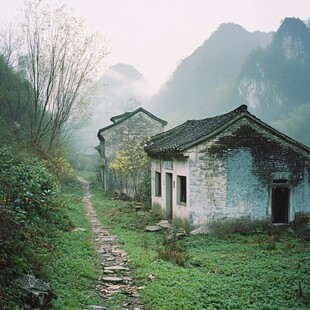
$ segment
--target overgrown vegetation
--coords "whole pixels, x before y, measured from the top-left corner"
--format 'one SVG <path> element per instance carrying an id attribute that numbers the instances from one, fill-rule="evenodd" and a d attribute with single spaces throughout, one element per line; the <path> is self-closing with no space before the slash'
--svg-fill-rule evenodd
<path id="1" fill-rule="evenodd" d="M 47 251 L 49 247 L 46 241 L 47 234 L 59 229 L 65 230 L 70 229 L 70 221 L 66 214 L 66 211 L 59 198 L 59 186 L 57 180 L 48 170 L 44 162 L 36 158 L 30 158 L 22 159 L 14 155 L 10 149 L 4 147 L 0 149 L 0 242 L 0 265 L 3 277 L 1 288 L 6 288 L 9 284 L 9 273 L 30 273 L 40 277 L 45 277 L 43 265 L 47 257 Z M 10 293 L 4 290 L 0 293 L 3 297 L 2 300 L 6 300 L 5 295 Z"/>
<path id="2" fill-rule="evenodd" d="M 77 195 L 78 199 L 62 195 L 61 190 L 65 184 L 76 185 L 71 188 L 67 187 L 66 191 L 79 191 L 72 176 L 74 172 L 68 163 L 62 147 L 71 131 L 84 121 L 88 114 L 88 98 L 106 54 L 105 44 L 99 35 L 88 30 L 84 21 L 62 6 L 52 10 L 39 0 L 26 1 L 20 15 L 21 19 L 1 28 L 0 57 L 0 233 L 0 308 L 21 309 L 26 307 L 23 294 L 12 284 L 11 275 L 18 274 L 30 274 L 44 281 L 51 282 L 58 298 L 53 307 L 57 309 L 80 309 L 87 305 L 89 300 L 96 300 L 90 292 L 91 285 L 96 277 L 96 269 L 93 264 L 95 252 L 90 243 L 91 232 L 78 233 L 71 229 L 76 225 L 87 225 L 83 212 L 81 194 Z"/>
<path id="3" fill-rule="evenodd" d="M 165 229 L 161 232 L 151 233 L 145 231 L 145 227 L 156 223 L 159 219 L 145 208 L 137 212 L 134 204 L 121 201 L 111 201 L 105 198 L 102 192 L 94 182 L 91 189 L 93 194 L 93 203 L 103 224 L 114 234 L 118 236 L 118 240 L 127 252 L 129 256 L 137 285 L 145 287 L 141 294 L 144 300 L 146 309 L 267 309 L 308 309 L 310 305 L 310 243 L 302 237 L 309 227 L 307 223 L 276 231 L 262 227 L 258 229 L 250 229 L 244 224 L 246 231 L 232 234 L 224 234 L 220 233 L 196 236 L 189 236 L 180 240 L 172 233 Z M 148 277 L 151 273 L 156 278 L 150 282 Z"/>
<path id="4" fill-rule="evenodd" d="M 80 183 L 75 179 L 71 179 L 71 182 L 63 187 L 63 194 L 64 202 L 68 207 L 68 214 L 70 219 L 76 228 L 68 231 L 58 231 L 48 240 L 53 248 L 53 257 L 50 263 L 47 267 L 48 278 L 58 298 L 52 303 L 52 309 L 82 309 L 88 306 L 99 302 L 99 296 L 95 293 L 94 286 L 99 276 L 100 268 L 96 263 L 96 255 L 95 248 L 91 241 L 92 233 L 90 224 L 85 217 L 85 213 L 83 203 L 83 193 Z"/>
<path id="5" fill-rule="evenodd" d="M 57 299 L 53 304 L 53 309 L 79 309 L 95 302 L 99 299 L 94 293 L 92 286 L 96 280 L 99 268 L 95 264 L 95 250 L 90 241 L 92 234 L 88 223 L 85 219 L 81 187 L 75 178 L 67 179 L 69 185 L 62 188 L 66 194 L 60 194 L 60 183 L 49 167 L 46 162 L 29 154 L 24 159 L 13 153 L 9 148 L 3 147 L 0 151 L 0 308 L 21 309 L 25 306 L 23 294 L 11 281 L 12 275 L 22 273 L 33 275 L 52 284 L 53 291 L 56 293 Z M 64 166 L 58 171 L 67 171 L 67 163 L 63 160 L 56 160 L 57 166 Z M 85 228 L 85 231 L 73 230 L 75 226 Z"/>

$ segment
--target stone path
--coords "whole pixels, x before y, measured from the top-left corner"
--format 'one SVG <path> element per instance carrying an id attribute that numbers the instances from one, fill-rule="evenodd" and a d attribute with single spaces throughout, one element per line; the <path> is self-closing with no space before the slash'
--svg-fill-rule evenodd
<path id="1" fill-rule="evenodd" d="M 130 270 L 127 265 L 128 261 L 126 254 L 118 245 L 115 237 L 110 234 L 101 224 L 93 207 L 91 201 L 91 195 L 89 189 L 89 182 L 79 176 L 78 179 L 82 184 L 84 193 L 84 198 L 83 198 L 86 214 L 91 224 L 94 235 L 94 242 L 96 243 L 99 262 L 102 267 L 102 274 L 98 280 L 96 287 L 96 289 L 102 299 L 102 305 L 91 305 L 88 309 L 108 309 L 105 305 L 105 301 L 112 299 L 117 294 L 125 294 L 130 297 L 130 300 L 125 302 L 121 305 L 122 309 L 130 309 L 139 310 L 144 309 L 143 303 L 140 298 L 139 291 L 144 287 L 136 287 L 133 282 Z"/>

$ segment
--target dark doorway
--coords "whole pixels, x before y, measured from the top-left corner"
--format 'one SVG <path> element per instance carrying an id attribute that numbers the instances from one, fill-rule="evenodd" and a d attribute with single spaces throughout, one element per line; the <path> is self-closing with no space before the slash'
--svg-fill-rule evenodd
<path id="1" fill-rule="evenodd" d="M 172 174 L 170 173 L 166 173 L 166 219 L 168 220 L 172 220 L 173 215 L 172 200 L 172 194 L 173 190 L 172 181 Z"/>
<path id="2" fill-rule="evenodd" d="M 291 190 L 287 187 L 273 187 L 272 190 L 272 222 L 275 223 L 288 223 L 289 200 L 290 191 Z"/>

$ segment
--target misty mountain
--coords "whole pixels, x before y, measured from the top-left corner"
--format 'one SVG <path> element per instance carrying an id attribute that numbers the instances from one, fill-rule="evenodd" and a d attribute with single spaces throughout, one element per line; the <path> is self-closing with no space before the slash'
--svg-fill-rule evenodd
<path id="1" fill-rule="evenodd" d="M 92 112 L 88 121 L 82 129 L 78 130 L 74 138 L 76 142 L 76 147 L 79 152 L 86 154 L 96 154 L 95 147 L 98 143 L 97 133 L 99 129 L 111 124 L 110 118 L 114 116 L 134 109 L 142 105 L 140 104 L 147 100 L 149 96 L 146 91 L 146 82 L 143 75 L 140 72 L 130 65 L 126 64 L 116 64 L 109 69 L 99 80 L 96 85 L 95 94 L 89 99 L 91 100 Z"/>
<path id="2" fill-rule="evenodd" d="M 265 48 L 260 48 L 255 50 L 251 53 L 241 69 L 238 84 L 240 95 L 253 113 L 284 133 L 296 139 L 305 144 L 310 145 L 310 136 L 307 134 L 310 130 L 310 35 L 309 24 L 297 18 L 286 18 L 282 23 L 278 30 L 275 34 L 271 43 Z"/>
<path id="3" fill-rule="evenodd" d="M 173 126 L 189 119 L 199 119 L 226 112 L 241 104 L 247 104 L 252 113 L 282 132 L 303 143 L 310 145 L 310 136 L 304 133 L 310 132 L 310 36 L 309 23 L 296 18 L 286 18 L 275 33 L 249 32 L 240 26 L 233 24 L 224 24 L 219 27 L 202 46 L 197 49 L 178 66 L 171 78 L 152 99 L 152 107 L 160 117 L 163 117 Z"/>
<path id="4" fill-rule="evenodd" d="M 238 85 L 240 94 L 245 101 L 256 115 L 270 121 L 274 120 L 286 115 L 299 106 L 310 102 L 310 34 L 308 26 L 298 18 L 286 18 L 281 25 L 270 44 L 264 49 L 260 48 L 252 52 L 241 69 Z"/>
<path id="5" fill-rule="evenodd" d="M 151 104 L 153 108 L 160 117 L 165 117 L 169 122 L 171 126 L 182 122 L 190 118 L 202 118 L 217 114 L 224 113 L 243 103 L 239 95 L 237 84 L 241 66 L 246 60 L 250 53 L 257 47 L 265 48 L 271 41 L 272 37 L 272 33 L 255 32 L 251 33 L 247 31 L 239 25 L 230 23 L 220 25 L 218 29 L 198 48 L 188 57 L 183 60 L 172 75 L 170 79 L 152 99 Z"/>
<path id="6" fill-rule="evenodd" d="M 92 96 L 93 113 L 88 124 L 81 130 L 77 132 L 76 139 L 82 153 L 94 153 L 94 147 L 98 143 L 96 135 L 99 129 L 109 125 L 111 117 L 135 109 L 142 104 L 154 114 L 168 121 L 169 128 L 190 119 L 199 119 L 227 112 L 242 104 L 247 104 L 252 113 L 281 131 L 303 143 L 310 145 L 310 139 L 306 133 L 310 131 L 309 113 L 310 97 L 310 36 L 308 24 L 296 18 L 286 18 L 275 33 L 249 32 L 239 25 L 233 24 L 223 24 L 199 47 L 189 56 L 183 60 L 157 94 L 149 100 L 149 95 L 144 77 L 139 71 L 127 64 L 117 64 L 104 74 L 98 82 L 96 95 Z"/>

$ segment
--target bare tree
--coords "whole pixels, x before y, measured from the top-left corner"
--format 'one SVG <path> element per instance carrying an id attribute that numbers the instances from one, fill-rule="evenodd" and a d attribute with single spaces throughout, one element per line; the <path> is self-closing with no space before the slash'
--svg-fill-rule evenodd
<path id="1" fill-rule="evenodd" d="M 30 91 L 32 103 L 28 105 L 28 109 L 30 121 L 30 130 L 31 140 L 34 145 L 40 144 L 43 140 L 48 142 L 50 149 L 59 145 L 62 132 L 70 119 L 78 121 L 86 110 L 87 98 L 97 78 L 98 73 L 103 67 L 103 63 L 108 52 L 103 38 L 97 33 L 88 31 L 84 20 L 75 16 L 73 10 L 69 11 L 65 6 L 52 10 L 48 6 L 44 6 L 41 1 L 26 1 L 22 22 L 22 41 L 19 47 L 19 64 L 26 78 L 30 83 L 31 87 Z"/>
<path id="2" fill-rule="evenodd" d="M 20 47 L 21 41 L 20 35 L 21 34 L 16 31 L 17 25 L 16 26 L 17 20 L 15 20 L 3 25 L 0 29 L 0 52 L 2 56 L 5 60 L 9 67 L 12 68 L 16 65 L 17 61 L 17 57 L 18 51 Z"/>

